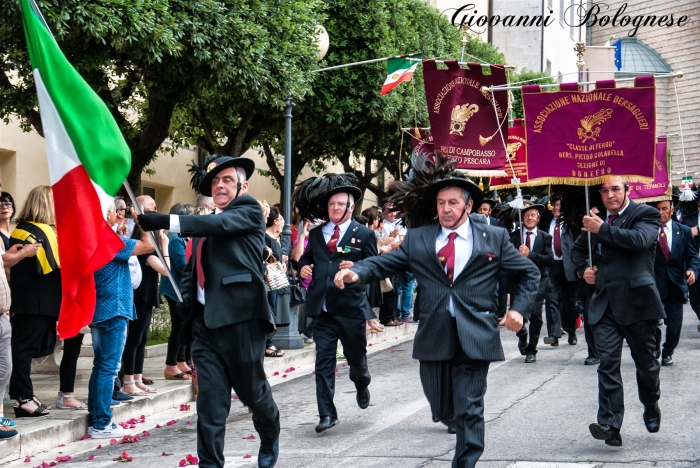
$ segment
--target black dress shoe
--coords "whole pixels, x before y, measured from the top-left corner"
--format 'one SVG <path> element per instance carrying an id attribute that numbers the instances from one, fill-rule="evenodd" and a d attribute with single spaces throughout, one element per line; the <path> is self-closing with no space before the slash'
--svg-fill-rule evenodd
<path id="1" fill-rule="evenodd" d="M 585 365 L 596 365 L 600 363 L 600 359 L 597 357 L 590 357 L 590 356 L 586 358 L 584 362 Z"/>
<path id="2" fill-rule="evenodd" d="M 525 349 L 527 345 L 528 334 L 526 332 L 521 335 L 519 335 L 518 348 L 521 354 L 522 355 L 526 355 L 526 353 Z"/>
<path id="3" fill-rule="evenodd" d="M 259 450 L 258 461 L 258 468 L 273 468 L 275 465 L 278 458 L 279 452 L 279 439 L 272 444 L 266 444 L 262 443 Z"/>
<path id="4" fill-rule="evenodd" d="M 653 353 L 653 355 L 655 359 L 659 359 L 661 354 L 660 350 L 654 350 Z"/>
<path id="5" fill-rule="evenodd" d="M 663 357 L 661 363 L 662 366 L 671 366 L 673 365 L 673 361 L 672 356 L 666 356 L 668 357 Z"/>
<path id="6" fill-rule="evenodd" d="M 356 398 L 358 406 L 362 409 L 364 409 L 368 408 L 370 401 L 370 393 L 367 387 L 363 390 L 357 392 Z"/>
<path id="7" fill-rule="evenodd" d="M 660 426 L 661 413 L 657 402 L 653 405 L 646 405 L 643 415 L 644 422 L 647 429 L 649 433 L 654 433 L 659 432 Z"/>
<path id="8" fill-rule="evenodd" d="M 559 345 L 559 339 L 556 337 L 545 337 L 543 340 L 544 343 L 550 345 L 554 347 L 558 347 Z"/>
<path id="9" fill-rule="evenodd" d="M 114 391 L 112 397 L 113 400 L 120 401 L 130 401 L 134 399 L 134 397 L 130 396 L 125 393 L 121 391 Z"/>
<path id="10" fill-rule="evenodd" d="M 452 424 L 454 425 L 448 425 L 448 429 L 447 430 L 448 434 L 456 434 L 457 432 L 457 430 L 456 425 Z"/>
<path id="11" fill-rule="evenodd" d="M 334 418 L 327 416 L 321 418 L 319 423 L 314 430 L 318 433 L 320 433 L 340 423 L 339 422 L 338 418 Z"/>
<path id="12" fill-rule="evenodd" d="M 575 332 L 569 335 L 568 342 L 571 345 L 577 345 L 577 338 Z"/>
<path id="13" fill-rule="evenodd" d="M 535 354 L 527 354 L 524 362 L 527 363 L 534 363 L 536 362 L 536 358 Z"/>
<path id="14" fill-rule="evenodd" d="M 617 447 L 622 446 L 622 441 L 619 429 L 618 429 L 606 424 L 601 425 L 601 424 L 594 423 L 589 426 L 589 430 L 591 434 L 595 439 L 600 440 L 604 440 L 606 444 L 612 446 Z"/>

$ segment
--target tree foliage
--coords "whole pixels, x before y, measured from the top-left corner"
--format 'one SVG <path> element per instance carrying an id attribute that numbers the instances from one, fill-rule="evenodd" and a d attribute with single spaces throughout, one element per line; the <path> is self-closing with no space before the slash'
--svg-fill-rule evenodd
<path id="1" fill-rule="evenodd" d="M 317 1 L 198 0 L 36 0 L 44 17 L 68 59 L 106 103 L 119 125 L 132 152 L 132 168 L 129 179 L 134 188 L 138 189 L 142 172 L 156 155 L 168 135 L 174 110 L 200 96 L 217 95 L 225 104 L 240 103 L 279 107 L 282 99 L 289 96 L 299 98 L 308 91 L 310 76 L 305 70 L 314 65 L 316 48 L 309 34 L 318 21 Z M 19 0 L 0 1 L 0 117 L 7 121 L 16 115 L 24 130 L 36 129 L 42 135 L 34 84 L 22 27 Z M 216 115 L 216 109 L 207 109 L 208 115 Z"/>

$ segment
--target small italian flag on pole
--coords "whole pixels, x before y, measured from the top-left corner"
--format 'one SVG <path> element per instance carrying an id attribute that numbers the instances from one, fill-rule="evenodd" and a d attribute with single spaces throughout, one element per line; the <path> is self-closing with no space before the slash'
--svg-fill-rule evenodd
<path id="1" fill-rule="evenodd" d="M 62 340 L 77 335 L 80 329 L 91 322 L 94 313 L 96 294 L 93 273 L 112 260 L 125 245 L 105 221 L 107 211 L 130 169 L 130 151 L 114 119 L 104 103 L 83 79 L 62 53 L 33 0 L 21 0 L 24 29 L 36 86 L 56 212 L 56 225 L 60 256 L 62 287 L 62 300 L 57 330 Z"/>
<path id="2" fill-rule="evenodd" d="M 387 94 L 402 82 L 406 81 L 410 81 L 420 61 L 421 60 L 408 60 L 411 59 L 422 59 L 422 53 L 414 53 L 400 56 L 392 57 L 388 59 L 388 69 L 387 76 L 382 88 L 381 93 L 382 96 Z"/>

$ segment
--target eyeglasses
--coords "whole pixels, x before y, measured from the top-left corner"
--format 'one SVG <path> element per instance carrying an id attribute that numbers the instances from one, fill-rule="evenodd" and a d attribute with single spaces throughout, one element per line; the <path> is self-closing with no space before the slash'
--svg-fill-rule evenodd
<path id="1" fill-rule="evenodd" d="M 601 188 L 598 192 L 602 195 L 606 195 L 612 192 L 616 194 L 618 194 L 623 191 L 623 187 L 615 186 L 614 186 L 610 188 Z"/>
<path id="2" fill-rule="evenodd" d="M 122 211 L 126 211 L 126 208 L 121 208 L 123 209 L 116 209 L 115 211 L 117 212 Z"/>
<path id="3" fill-rule="evenodd" d="M 13 204 L 10 202 L 0 202 L 0 207 L 12 207 Z"/>

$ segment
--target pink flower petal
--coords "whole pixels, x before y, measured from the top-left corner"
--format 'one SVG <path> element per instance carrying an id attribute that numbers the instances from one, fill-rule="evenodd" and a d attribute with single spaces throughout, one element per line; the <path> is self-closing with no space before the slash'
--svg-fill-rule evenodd
<path id="1" fill-rule="evenodd" d="M 278 376 L 279 374 L 278 370 L 277 372 L 276 370 L 273 375 L 274 376 Z"/>
<path id="2" fill-rule="evenodd" d="M 149 437 L 150 436 L 150 432 L 148 431 L 143 431 L 142 435 L 145 437 Z"/>
<path id="3" fill-rule="evenodd" d="M 100 445 L 97 446 L 96 449 L 101 449 L 102 447 L 101 443 Z"/>
<path id="4" fill-rule="evenodd" d="M 67 462 L 71 460 L 71 456 L 70 455 L 66 455 L 64 456 L 60 456 L 56 458 L 56 461 L 59 462 Z"/>
<path id="5" fill-rule="evenodd" d="M 390 353 L 395 353 L 396 351 L 395 350 L 391 350 Z"/>
<path id="6" fill-rule="evenodd" d="M 50 462 L 48 465 L 49 467 L 53 467 L 56 466 L 57 463 L 54 461 Z"/>
<path id="7" fill-rule="evenodd" d="M 176 424 L 177 422 L 177 420 L 171 420 L 166 423 L 166 426 L 171 426 Z"/>
<path id="8" fill-rule="evenodd" d="M 371 343 L 369 343 L 368 346 L 373 346 L 373 344 Z"/>
<path id="9" fill-rule="evenodd" d="M 336 367 L 335 372 L 336 373 L 340 372 L 339 371 Z"/>
<path id="10" fill-rule="evenodd" d="M 59 447 L 65 447 L 65 444 L 59 444 L 58 448 Z"/>
<path id="11" fill-rule="evenodd" d="M 283 378 L 287 378 L 287 374 L 283 374 L 282 377 Z"/>
<path id="12" fill-rule="evenodd" d="M 186 422 L 186 425 L 192 425 L 192 421 L 190 420 Z"/>
<path id="13" fill-rule="evenodd" d="M 345 362 L 343 365 L 342 363 L 342 367 L 347 367 L 347 365 Z"/>
<path id="14" fill-rule="evenodd" d="M 84 440 L 89 439 L 92 437 L 91 434 L 87 434 L 83 435 L 80 439 L 80 440 Z"/>
<path id="15" fill-rule="evenodd" d="M 237 395 L 235 395 L 231 398 L 234 400 L 238 400 L 239 399 Z"/>
<path id="16" fill-rule="evenodd" d="M 317 373 L 315 371 L 315 370 L 311 372 L 312 375 Z"/>
<path id="17" fill-rule="evenodd" d="M 110 445 L 115 445 L 117 443 L 116 439 L 110 439 Z"/>
<path id="18" fill-rule="evenodd" d="M 94 455 L 90 455 L 87 459 L 89 461 L 90 461 L 94 460 L 95 456 Z"/>
<path id="19" fill-rule="evenodd" d="M 30 457 L 26 457 L 24 460 L 25 463 L 31 462 L 31 458 Z"/>
<path id="20" fill-rule="evenodd" d="M 251 455 L 249 454 L 247 454 L 243 456 L 244 459 L 251 458 Z"/>
<path id="21" fill-rule="evenodd" d="M 180 407 L 180 411 L 189 411 L 190 409 L 190 405 L 188 404 L 181 404 Z"/>
<path id="22" fill-rule="evenodd" d="M 187 461 L 185 459 L 181 459 L 179 463 L 179 467 L 183 467 L 187 466 Z"/>
<path id="23" fill-rule="evenodd" d="M 160 428 L 162 427 L 158 424 L 154 427 L 156 428 Z"/>

